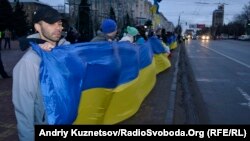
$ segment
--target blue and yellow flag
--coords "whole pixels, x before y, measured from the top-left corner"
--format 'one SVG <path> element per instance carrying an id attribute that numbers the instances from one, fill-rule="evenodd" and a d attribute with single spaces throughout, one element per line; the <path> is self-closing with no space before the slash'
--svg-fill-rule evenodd
<path id="1" fill-rule="evenodd" d="M 114 124 L 119 122 L 128 118 L 137 112 L 143 100 L 147 96 L 154 86 L 156 79 L 156 74 L 164 70 L 170 66 L 168 60 L 158 58 L 155 56 L 164 56 L 165 51 L 159 40 L 155 38 L 151 38 L 147 43 L 138 45 L 127 42 L 97 42 L 81 43 L 63 46 L 59 46 L 55 48 L 50 52 L 42 51 L 36 44 L 32 44 L 32 47 L 42 59 L 40 67 L 40 79 L 43 99 L 48 118 L 48 123 L 53 125 L 56 124 Z M 156 63 L 155 60 L 162 61 L 168 63 Z M 157 67 L 157 65 L 161 65 L 161 67 Z"/>

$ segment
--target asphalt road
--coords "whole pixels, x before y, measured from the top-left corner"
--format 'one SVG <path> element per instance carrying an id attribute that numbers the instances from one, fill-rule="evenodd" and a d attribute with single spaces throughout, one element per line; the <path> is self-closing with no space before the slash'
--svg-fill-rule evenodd
<path id="1" fill-rule="evenodd" d="M 210 124 L 250 124 L 250 56 L 250 42 L 239 41 L 233 40 L 216 40 L 206 41 L 194 40 L 186 41 L 186 47 L 185 47 L 194 80 L 197 85 L 198 90 L 200 95 L 200 103 L 194 108 L 203 107 L 204 112 L 203 113 L 206 118 L 205 123 Z"/>

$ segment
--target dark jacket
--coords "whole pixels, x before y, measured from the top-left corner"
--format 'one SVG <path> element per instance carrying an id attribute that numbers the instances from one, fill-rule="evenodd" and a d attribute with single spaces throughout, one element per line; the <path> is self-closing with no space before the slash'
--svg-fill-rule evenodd
<path id="1" fill-rule="evenodd" d="M 97 36 L 92 39 L 91 42 L 105 41 L 108 41 L 108 38 L 107 37 L 103 32 L 99 31 L 97 32 Z"/>
<path id="2" fill-rule="evenodd" d="M 9 77 L 5 71 L 4 68 L 1 58 L 1 50 L 0 53 L 0 75 L 4 78 L 8 78 Z"/>

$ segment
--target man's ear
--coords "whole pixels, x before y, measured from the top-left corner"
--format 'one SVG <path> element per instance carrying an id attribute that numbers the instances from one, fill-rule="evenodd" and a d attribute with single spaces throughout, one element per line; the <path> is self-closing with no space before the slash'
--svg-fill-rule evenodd
<path id="1" fill-rule="evenodd" d="M 35 23 L 34 26 L 35 30 L 38 32 L 42 31 L 41 30 L 41 25 L 39 23 Z"/>

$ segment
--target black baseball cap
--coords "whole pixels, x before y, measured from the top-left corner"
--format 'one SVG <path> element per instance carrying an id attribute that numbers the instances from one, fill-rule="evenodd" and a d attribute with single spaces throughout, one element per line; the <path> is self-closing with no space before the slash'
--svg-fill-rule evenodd
<path id="1" fill-rule="evenodd" d="M 37 23 L 38 22 L 43 21 L 47 23 L 52 24 L 58 21 L 63 19 L 63 18 L 59 12 L 55 9 L 49 6 L 44 6 L 39 8 L 38 9 L 38 10 L 34 12 L 33 17 L 33 23 Z"/>

